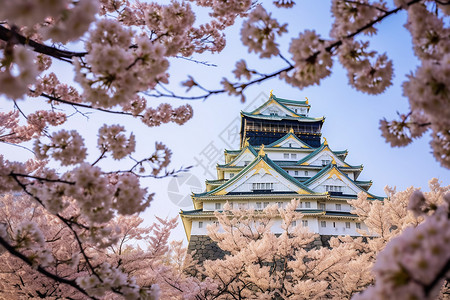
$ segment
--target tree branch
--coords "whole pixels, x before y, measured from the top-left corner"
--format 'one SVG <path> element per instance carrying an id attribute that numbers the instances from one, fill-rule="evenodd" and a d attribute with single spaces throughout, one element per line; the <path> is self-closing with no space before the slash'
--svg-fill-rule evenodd
<path id="1" fill-rule="evenodd" d="M 0 235 L 0 244 L 12 255 L 18 258 L 31 267 L 36 269 L 40 273 L 45 276 L 57 282 L 69 285 L 91 299 L 98 299 L 88 295 L 88 293 L 77 284 L 75 280 L 70 280 L 63 278 L 48 271 L 40 266 L 34 267 L 32 261 L 27 257 L 23 254 L 18 251 L 4 239 Z"/>
<path id="2" fill-rule="evenodd" d="M 71 63 L 71 59 L 74 57 L 84 57 L 88 52 L 74 52 L 57 49 L 57 48 L 45 45 L 25 37 L 19 33 L 15 27 L 9 29 L 1 25 L 0 26 L 0 39 L 7 42 L 12 41 L 16 44 L 26 45 L 31 47 L 35 52 L 47 55 L 63 61 Z"/>

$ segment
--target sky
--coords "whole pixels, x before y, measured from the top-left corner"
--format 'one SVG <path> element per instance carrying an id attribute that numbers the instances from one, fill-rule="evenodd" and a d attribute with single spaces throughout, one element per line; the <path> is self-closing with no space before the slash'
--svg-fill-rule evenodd
<path id="1" fill-rule="evenodd" d="M 130 118 L 117 117 L 94 111 L 87 118 L 78 114 L 70 118 L 67 127 L 74 127 L 84 136 L 87 144 L 95 148 L 97 130 L 104 123 L 125 125 L 129 131 L 135 133 L 137 138 L 137 151 L 134 157 L 141 158 L 152 153 L 156 140 L 165 143 L 173 152 L 170 169 L 192 166 L 190 171 L 174 178 L 144 180 L 143 184 L 156 195 L 150 207 L 142 215 L 147 225 L 155 220 L 154 216 L 171 217 L 178 215 L 180 209 L 187 210 L 193 209 L 189 194 L 204 189 L 204 180 L 216 178 L 215 163 L 223 161 L 223 149 L 237 149 L 239 145 L 240 110 L 249 111 L 267 100 L 271 89 L 277 97 L 294 100 L 303 100 L 308 97 L 311 108 L 309 116 L 314 117 L 326 116 L 322 132 L 332 150 L 348 150 L 347 162 L 353 165 L 364 164 L 359 180 L 373 180 L 371 192 L 379 196 L 384 196 L 383 188 L 387 185 L 396 186 L 399 191 L 411 186 L 421 187 L 426 190 L 429 179 L 436 177 L 446 186 L 450 183 L 450 171 L 441 167 L 431 154 L 429 133 L 405 148 L 391 148 L 380 135 L 379 119 L 394 119 L 398 112 L 408 112 L 408 100 L 402 96 L 401 84 L 409 73 L 415 70 L 418 63 L 412 52 L 410 35 L 404 27 L 406 16 L 402 13 L 390 17 L 377 27 L 379 34 L 370 38 L 371 48 L 388 55 L 393 61 L 395 75 L 392 86 L 383 94 L 375 96 L 358 92 L 349 86 L 345 71 L 335 59 L 332 75 L 321 81 L 320 86 L 312 86 L 301 90 L 291 86 L 279 79 L 273 79 L 248 88 L 245 92 L 247 99 L 245 103 L 240 103 L 240 98 L 222 94 L 210 97 L 205 101 L 188 101 L 194 107 L 194 117 L 184 125 L 169 124 L 153 128 L 149 128 Z M 217 65 L 213 67 L 177 59 L 171 61 L 170 74 L 171 88 L 179 94 L 185 94 L 185 89 L 178 84 L 190 74 L 201 84 L 212 89 L 220 88 L 219 83 L 223 76 L 233 81 L 232 71 L 237 60 L 245 59 L 249 67 L 264 72 L 270 72 L 285 66 L 281 59 L 259 59 L 255 54 L 249 54 L 240 42 L 240 21 L 226 32 L 228 45 L 220 55 L 194 55 L 193 58 Z M 269 6 L 269 10 L 279 21 L 288 23 L 288 33 L 277 41 L 281 46 L 284 57 L 290 57 L 288 50 L 290 39 L 305 29 L 313 29 L 327 39 L 332 20 L 328 1 L 312 1 L 302 0 L 293 9 L 283 10 Z M 29 155 L 29 151 L 5 145 L 0 145 L 0 152 L 11 158 L 20 160 Z M 185 104 L 187 101 L 168 99 L 148 99 L 156 107 L 159 103 L 168 102 L 175 106 Z M 180 220 L 180 226 L 174 230 L 172 238 L 187 241 Z M 106 169 L 118 166 L 125 169 L 126 164 L 106 161 L 100 165 Z M 23 108 L 30 111 L 39 106 L 41 99 L 34 102 L 23 102 Z M 12 106 L 10 101 L 0 98 L 0 110 L 8 110 Z M 199 9 L 197 17 L 197 23 L 203 23 L 207 12 Z M 62 72 L 67 65 L 56 64 L 55 68 Z M 92 151 L 89 158 L 93 162 L 98 153 Z"/>

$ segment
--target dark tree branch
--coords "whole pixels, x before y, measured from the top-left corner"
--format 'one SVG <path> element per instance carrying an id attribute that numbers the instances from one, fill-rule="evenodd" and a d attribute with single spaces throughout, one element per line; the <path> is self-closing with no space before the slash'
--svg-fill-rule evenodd
<path id="1" fill-rule="evenodd" d="M 7 42 L 12 41 L 17 44 L 26 45 L 31 47 L 35 52 L 47 55 L 60 60 L 71 63 L 71 59 L 74 57 L 84 57 L 88 52 L 74 52 L 57 49 L 57 48 L 45 45 L 25 37 L 16 31 L 15 27 L 9 29 L 0 24 L 0 39 Z"/>

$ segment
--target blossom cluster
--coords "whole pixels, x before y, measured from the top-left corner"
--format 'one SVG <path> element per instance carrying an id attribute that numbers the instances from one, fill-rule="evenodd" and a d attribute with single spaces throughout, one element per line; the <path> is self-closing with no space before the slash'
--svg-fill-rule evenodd
<path id="1" fill-rule="evenodd" d="M 275 36 L 287 32 L 286 28 L 287 24 L 280 25 L 276 19 L 272 18 L 270 13 L 268 14 L 266 10 L 260 5 L 257 6 L 250 12 L 247 20 L 243 24 L 241 31 L 241 37 L 242 43 L 248 47 L 248 51 L 251 52 L 259 53 L 260 58 L 268 58 L 279 54 L 278 44 L 275 41 Z"/>
<path id="2" fill-rule="evenodd" d="M 302 88 L 314 84 L 319 84 L 320 80 L 330 75 L 333 62 L 332 59 L 331 54 L 327 51 L 325 49 L 327 45 L 326 41 L 322 40 L 318 34 L 314 31 L 307 30 L 303 33 L 300 33 L 298 38 L 293 38 L 288 51 L 292 54 L 292 58 L 295 63 L 295 68 L 292 76 L 285 72 L 279 76 L 291 84 Z"/>
<path id="3" fill-rule="evenodd" d="M 180 125 L 184 124 L 187 121 L 192 118 L 193 114 L 192 106 L 188 104 L 180 106 L 174 109 L 169 103 L 164 103 L 159 105 L 156 109 L 151 108 L 147 108 L 144 113 L 141 119 L 143 123 L 151 127 L 160 125 L 166 123 L 170 122 L 174 122 Z"/>
<path id="4" fill-rule="evenodd" d="M 0 112 L 0 134 L 0 141 L 12 143 L 18 143 L 30 140 L 30 139 L 41 136 L 44 131 L 47 127 L 47 125 L 57 126 L 63 124 L 66 120 L 66 116 L 64 113 L 60 112 L 41 110 L 35 112 L 28 115 L 27 119 L 28 125 L 20 125 L 20 119 L 19 110 L 15 111 L 11 111 L 6 113 Z"/>
<path id="5" fill-rule="evenodd" d="M 25 26 L 31 29 L 37 25 L 45 23 L 45 26 L 38 26 L 40 32 L 45 38 L 49 38 L 56 42 L 66 43 L 77 39 L 83 35 L 95 18 L 98 8 L 98 3 L 94 0 L 81 0 L 74 3 L 67 0 L 60 1 L 42 0 L 33 1 L 26 0 L 12 1 L 1 1 L 0 4 L 3 8 L 0 14 L 0 19 L 7 20 L 9 24 L 20 27 Z"/>
<path id="6" fill-rule="evenodd" d="M 0 67 L 0 93 L 4 94 L 11 99 L 21 99 L 27 92 L 28 85 L 32 84 L 35 82 L 38 71 L 36 64 L 34 62 L 36 55 L 29 49 L 21 45 L 17 45 L 11 48 L 8 54 L 5 50 L 0 57 L 1 62 Z M 9 61 L 9 63 L 3 63 Z"/>
<path id="7" fill-rule="evenodd" d="M 338 0 L 332 2 L 331 9 L 332 14 L 335 19 L 331 29 L 330 36 L 334 38 L 340 38 L 345 37 L 366 25 L 371 21 L 382 15 L 383 13 L 387 12 L 387 7 L 385 1 L 371 1 L 367 0 L 347 1 Z M 374 27 L 370 27 L 362 32 L 371 35 L 377 32 Z"/>
<path id="8" fill-rule="evenodd" d="M 109 126 L 105 124 L 99 129 L 98 148 L 103 152 L 111 151 L 113 159 L 119 160 L 130 154 L 135 151 L 136 142 L 133 134 L 127 139 L 123 133 L 126 129 L 122 126 L 118 125 L 113 125 Z"/>
<path id="9" fill-rule="evenodd" d="M 60 131 L 53 133 L 51 137 L 51 143 L 47 144 L 42 144 L 40 140 L 36 140 L 34 146 L 34 150 L 36 154 L 36 158 L 41 160 L 49 158 L 49 152 L 51 153 L 51 157 L 56 160 L 60 161 L 61 165 L 65 166 L 67 165 L 71 165 L 83 162 L 85 160 L 87 153 L 87 149 L 84 144 L 84 140 L 78 132 L 74 130 L 69 131 L 65 130 L 60 130 Z"/>
<path id="10" fill-rule="evenodd" d="M 76 75 L 75 79 L 83 88 L 83 98 L 92 103 L 94 107 L 110 108 L 116 105 L 127 103 L 137 92 L 147 90 L 153 87 L 159 82 L 166 82 L 169 63 L 165 57 L 165 50 L 162 45 L 153 42 L 144 36 L 134 38 L 131 29 L 124 28 L 118 21 L 107 19 L 96 22 L 96 27 L 90 31 L 89 38 L 86 43 L 86 48 L 89 52 L 85 58 L 88 67 L 81 61 L 75 58 L 74 62 Z"/>
<path id="11" fill-rule="evenodd" d="M 379 210 L 381 215 L 390 212 L 385 229 L 386 235 L 382 238 L 389 239 L 388 234 L 392 237 L 383 250 L 378 254 L 373 267 L 373 272 L 376 280 L 375 285 L 370 287 L 362 293 L 354 297 L 354 299 L 385 299 L 389 298 L 404 299 L 435 299 L 440 291 L 450 263 L 450 222 L 449 218 L 450 198 L 450 186 L 441 187 L 437 179 L 432 179 L 429 184 L 431 192 L 424 193 L 419 190 L 410 189 L 404 192 L 396 193 L 392 190 L 388 193 L 394 196 L 384 204 L 385 211 Z M 365 223 L 370 218 L 369 214 L 365 214 Z M 374 215 L 374 222 L 377 217 L 379 222 L 381 218 Z M 378 236 L 383 236 L 383 232 L 378 232 Z M 358 207 L 363 208 L 357 203 L 353 203 Z M 411 210 L 405 214 L 407 209 Z M 400 235 L 399 230 L 403 231 Z"/>

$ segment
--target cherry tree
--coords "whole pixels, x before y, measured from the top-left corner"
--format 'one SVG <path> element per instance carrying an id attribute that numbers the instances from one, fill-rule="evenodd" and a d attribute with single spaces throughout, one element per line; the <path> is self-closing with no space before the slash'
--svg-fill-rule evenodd
<path id="1" fill-rule="evenodd" d="M 8 229 L 2 225 L 0 243 L 5 251 L 26 265 L 31 265 L 39 274 L 92 298 L 101 297 L 108 293 L 138 297 L 144 290 L 116 265 L 106 261 L 96 265 L 84 250 L 87 246 L 105 250 L 117 243 L 111 222 L 120 215 L 129 216 L 146 210 L 154 194 L 142 186 L 140 178 L 157 178 L 172 175 L 177 172 L 168 170 L 172 152 L 162 143 L 156 143 L 154 152 L 145 157 L 134 157 L 137 138 L 125 126 L 107 123 L 98 128 L 97 148 L 87 145 L 77 129 L 68 127 L 69 109 L 101 111 L 112 116 L 137 119 L 147 126 L 154 127 L 171 122 L 182 125 L 193 116 L 192 107 L 188 104 L 177 107 L 164 103 L 154 107 L 148 102 L 149 96 L 184 99 L 205 99 L 215 94 L 226 93 L 239 96 L 245 101 L 245 88 L 276 77 L 299 88 L 320 83 L 321 79 L 330 75 L 333 62 L 337 60 L 347 69 L 350 85 L 364 93 L 379 94 L 392 84 L 393 66 L 387 56 L 370 49 L 369 42 L 358 37 L 376 34 L 376 25 L 402 10 L 408 13 L 408 27 L 413 39 L 413 48 L 422 64 L 404 82 L 403 89 L 410 102 L 410 111 L 402 115 L 398 121 L 380 121 L 382 133 L 393 146 L 402 146 L 421 136 L 427 129 L 431 129 L 433 154 L 443 166 L 449 167 L 448 95 L 449 31 L 445 24 L 450 8 L 443 1 L 397 0 L 388 5 L 383 1 L 351 0 L 336 0 L 331 3 L 332 14 L 335 19 L 328 38 L 321 37 L 314 31 L 294 32 L 287 54 L 282 52 L 276 38 L 288 33 L 288 27 L 268 13 L 263 3 L 249 0 L 217 1 L 206 0 L 174 1 L 165 4 L 125 0 L 55 0 L 0 0 L 0 93 L 4 102 L 12 108 L 0 111 L 0 142 L 33 149 L 34 160 L 14 161 L 0 154 L 0 193 L 27 195 L 43 211 L 42 216 L 52 215 L 64 229 L 70 241 L 74 241 L 86 274 L 80 277 L 73 271 L 50 267 L 49 263 L 59 258 L 45 239 L 46 231 L 32 218 Z M 171 90 L 169 67 L 174 59 L 186 59 L 196 63 L 204 63 L 191 57 L 207 53 L 218 54 L 226 45 L 224 30 L 235 24 L 237 18 L 242 18 L 242 44 L 262 59 L 281 58 L 285 65 L 267 74 L 251 67 L 243 60 L 238 60 L 234 72 L 237 81 L 223 78 L 223 89 L 210 89 L 191 75 L 183 84 L 190 94 L 181 96 Z M 193 5 L 210 10 L 209 16 L 198 23 Z M 275 0 L 275 5 L 281 9 L 290 9 L 296 4 L 293 0 Z M 104 169 L 99 162 L 109 161 L 113 169 Z M 114 168 L 117 162 L 123 162 L 129 166 L 123 169 Z M 272 286 L 267 293 L 275 293 Z M 73 73 L 72 80 L 65 77 Z"/>
<path id="2" fill-rule="evenodd" d="M 187 253 L 181 242 L 169 242 L 170 232 L 177 224 L 177 218 L 169 219 L 162 219 L 148 227 L 142 227 L 143 220 L 137 216 L 118 216 L 106 224 L 114 242 L 105 248 L 92 243 L 76 240 L 68 227 L 57 217 L 49 213 L 40 205 L 28 197 L 8 194 L 0 197 L 0 220 L 2 237 L 8 241 L 7 251 L 3 250 L 0 256 L 0 297 L 11 299 L 19 297 L 86 299 L 88 295 L 93 298 L 117 299 L 126 298 L 156 298 L 191 299 L 209 289 L 210 281 L 201 281 L 183 272 L 195 263 Z M 71 215 L 76 206 L 70 205 L 63 213 Z M 86 234 L 91 234 L 86 230 L 80 230 L 78 236 L 82 237 Z M 98 276 L 93 272 L 103 272 L 103 277 Z"/>
<path id="3" fill-rule="evenodd" d="M 204 262 L 200 272 L 217 283 L 217 287 L 213 292 L 221 299 L 296 299 L 349 298 L 355 293 L 364 289 L 372 280 L 369 265 L 365 264 L 367 254 L 359 255 L 359 249 L 351 244 L 330 242 L 335 246 L 331 248 L 324 247 L 316 248 L 312 247 L 312 243 L 318 235 L 311 232 L 301 225 L 302 214 L 294 211 L 298 207 L 299 201 L 293 200 L 284 210 L 276 205 L 269 206 L 262 211 L 231 209 L 228 203 L 224 208 L 224 212 L 215 212 L 220 224 L 209 225 L 208 233 L 212 240 L 217 242 L 218 246 L 227 253 L 222 260 L 208 260 Z M 270 229 L 280 216 L 283 232 L 279 235 L 275 235 Z"/>
<path id="4" fill-rule="evenodd" d="M 431 179 L 429 192 L 424 193 L 412 187 L 398 193 L 392 188 L 386 187 L 387 198 L 382 201 L 368 199 L 366 193 L 360 193 L 357 199 L 347 201 L 353 206 L 353 210 L 368 227 L 367 231 L 359 230 L 361 237 L 340 236 L 331 238 L 329 242 L 330 247 L 313 248 L 312 243 L 317 236 L 301 225 L 302 213 L 294 212 L 299 202 L 294 200 L 283 210 L 275 205 L 267 207 L 262 211 L 231 209 L 228 203 L 223 212 L 216 212 L 219 223 L 208 227 L 208 234 L 226 254 L 223 260 L 206 260 L 200 270 L 203 275 L 216 282 L 217 287 L 213 292 L 218 298 L 229 299 L 249 298 L 254 299 L 319 299 L 323 298 L 356 299 L 437 299 L 446 299 L 450 294 L 449 278 L 450 266 L 449 249 L 450 245 L 449 206 L 450 186 L 441 187 L 437 179 Z M 276 220 L 281 218 L 283 232 L 277 236 L 270 230 Z"/>

